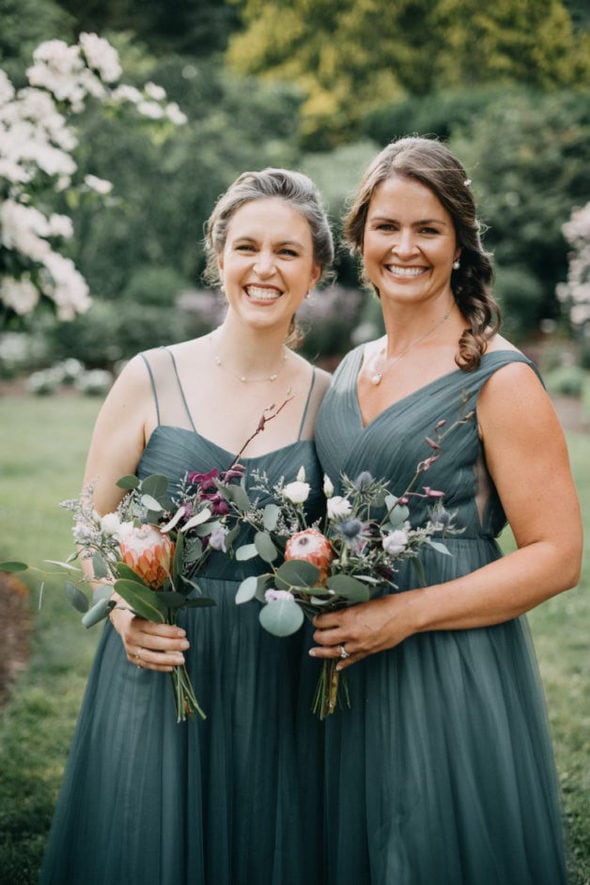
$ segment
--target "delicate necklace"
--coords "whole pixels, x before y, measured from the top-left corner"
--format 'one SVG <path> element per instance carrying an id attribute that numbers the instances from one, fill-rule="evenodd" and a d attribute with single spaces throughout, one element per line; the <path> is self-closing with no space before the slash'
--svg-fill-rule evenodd
<path id="1" fill-rule="evenodd" d="M 411 343 L 399 354 L 394 357 L 392 357 L 390 361 L 385 363 L 382 369 L 375 372 L 370 376 L 370 380 L 373 385 L 378 386 L 381 382 L 386 372 L 399 362 L 412 348 L 424 340 L 436 331 L 450 316 L 451 310 L 449 310 L 445 316 L 423 335 Z M 380 352 L 379 356 L 385 353 L 385 346 Z"/>
<path id="2" fill-rule="evenodd" d="M 225 371 L 229 372 L 231 375 L 242 383 L 252 383 L 273 382 L 277 380 L 285 364 L 288 353 L 287 347 L 283 346 L 283 350 L 281 358 L 281 364 L 277 370 L 269 375 L 264 377 L 253 378 L 249 378 L 237 372 L 225 365 L 218 353 L 215 353 L 213 357 L 216 365 Z M 214 343 L 211 335 L 209 340 Z"/>

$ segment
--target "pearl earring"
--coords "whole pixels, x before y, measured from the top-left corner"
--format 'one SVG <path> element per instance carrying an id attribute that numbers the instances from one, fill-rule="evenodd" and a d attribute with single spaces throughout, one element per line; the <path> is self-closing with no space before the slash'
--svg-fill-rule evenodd
<path id="1" fill-rule="evenodd" d="M 452 266 L 454 270 L 458 270 L 460 267 L 460 263 L 459 259 L 457 259 L 453 262 Z"/>

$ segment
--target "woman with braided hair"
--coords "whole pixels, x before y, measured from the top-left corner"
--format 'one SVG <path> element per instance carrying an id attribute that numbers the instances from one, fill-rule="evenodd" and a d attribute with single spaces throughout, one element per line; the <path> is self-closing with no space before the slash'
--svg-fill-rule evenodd
<path id="1" fill-rule="evenodd" d="M 434 453 L 425 443 L 436 425 L 473 413 L 448 436 L 422 481 L 445 493 L 444 504 L 463 532 L 444 538 L 450 557 L 424 546 L 422 560 L 427 585 L 421 586 L 409 563 L 401 564 L 393 587 L 364 603 L 315 617 L 313 657 L 339 660 L 338 668 L 346 673 L 351 709 L 339 709 L 327 717 L 325 759 L 326 883 L 345 885 L 565 885 L 566 875 L 558 789 L 541 688 L 524 613 L 578 581 L 582 547 L 581 519 L 562 430 L 533 363 L 498 333 L 500 314 L 490 291 L 492 265 L 482 246 L 470 182 L 460 162 L 443 144 L 428 138 L 402 138 L 383 149 L 365 173 L 345 223 L 346 235 L 381 303 L 386 335 L 353 350 L 341 363 L 319 412 L 315 441 L 323 469 L 333 481 L 365 471 L 389 482 L 390 491 L 400 496 L 419 462 Z M 410 499 L 410 519 L 416 527 L 428 520 L 427 496 Z M 517 549 L 503 557 L 495 539 L 508 521 Z"/>

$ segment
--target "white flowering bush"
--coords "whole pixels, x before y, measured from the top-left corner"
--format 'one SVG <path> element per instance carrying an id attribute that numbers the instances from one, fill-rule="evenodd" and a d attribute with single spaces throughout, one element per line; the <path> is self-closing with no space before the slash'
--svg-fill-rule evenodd
<path id="1" fill-rule="evenodd" d="M 77 166 L 74 153 L 79 141 L 72 117 L 81 113 L 90 101 L 116 107 L 131 105 L 144 118 L 178 126 L 187 120 L 177 105 L 167 101 L 165 89 L 149 82 L 141 90 L 118 82 L 122 73 L 117 50 L 97 34 L 82 33 L 74 46 L 57 39 L 44 42 L 34 52 L 33 63 L 26 71 L 29 86 L 16 90 L 4 71 L 0 68 L 0 303 L 8 314 L 29 315 L 43 297 L 52 300 L 59 320 L 68 320 L 87 310 L 91 303 L 88 286 L 72 260 L 60 252 L 74 233 L 70 216 L 51 212 L 51 195 L 76 189 L 103 197 L 111 193 L 112 183 L 89 174 L 80 182 L 75 181 Z"/>
<path id="2" fill-rule="evenodd" d="M 567 282 L 559 284 L 556 291 L 558 298 L 567 311 L 572 325 L 585 334 L 590 334 L 590 201 L 585 206 L 574 211 L 568 221 L 562 227 L 563 234 L 572 248 L 569 260 L 568 277 Z"/>

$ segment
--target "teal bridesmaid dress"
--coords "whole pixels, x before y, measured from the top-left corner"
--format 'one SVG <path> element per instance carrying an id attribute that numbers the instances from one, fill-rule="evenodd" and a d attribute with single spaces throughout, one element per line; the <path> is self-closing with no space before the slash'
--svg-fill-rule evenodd
<path id="1" fill-rule="evenodd" d="M 409 638 L 395 648 L 369 657 L 347 670 L 352 708 L 338 710 L 325 721 L 325 885 L 563 885 L 566 880 L 560 804 L 543 696 L 526 619 L 522 617 L 486 628 L 423 633 Z M 455 371 L 427 385 L 388 408 L 364 427 L 357 397 L 357 378 L 362 360 L 362 347 L 345 357 L 322 404 L 316 427 L 316 446 L 324 470 L 335 484 L 342 473 L 354 479 L 362 470 L 389 481 L 392 492 L 402 494 L 418 463 L 432 453 L 424 441 L 441 418 L 451 423 L 460 416 L 463 396 L 469 409 L 477 409 L 478 394 L 486 380 L 501 367 L 513 361 L 528 362 L 523 355 L 510 351 L 488 353 L 474 373 Z M 445 504 L 464 533 L 445 540 L 451 557 L 427 549 L 423 557 L 427 583 L 438 584 L 469 573 L 501 556 L 496 539 L 507 520 L 486 466 L 475 418 L 452 432 L 444 442 L 442 455 L 423 478 L 423 484 L 445 492 Z M 400 593 L 417 585 L 414 569 L 402 566 L 394 578 Z M 422 503 L 412 503 L 412 521 L 417 525 L 426 517 Z"/>
<path id="2" fill-rule="evenodd" d="M 241 579 L 265 566 L 259 559 L 243 563 L 213 552 L 199 581 L 204 595 L 215 598 L 217 605 L 180 614 L 191 645 L 184 658 L 205 716 L 177 724 L 169 676 L 133 666 L 127 661 L 121 640 L 109 622 L 105 624 L 89 680 L 52 825 L 40 880 L 45 885 L 289 885 L 322 885 L 321 787 L 323 728 L 309 711 L 318 666 L 309 658 L 310 628 L 284 640 L 270 635 L 258 623 L 259 604 L 236 605 L 235 594 Z M 138 466 L 139 477 L 161 472 L 174 483 L 187 472 L 228 468 L 234 456 L 198 433 L 167 350 L 149 355 L 158 421 Z M 241 459 L 246 468 L 246 483 L 251 484 L 253 471 L 266 471 L 272 483 L 284 476 L 294 479 L 301 465 L 316 492 L 310 504 L 311 516 L 322 506 L 320 469 L 311 439 L 299 440 L 265 456 Z"/>

